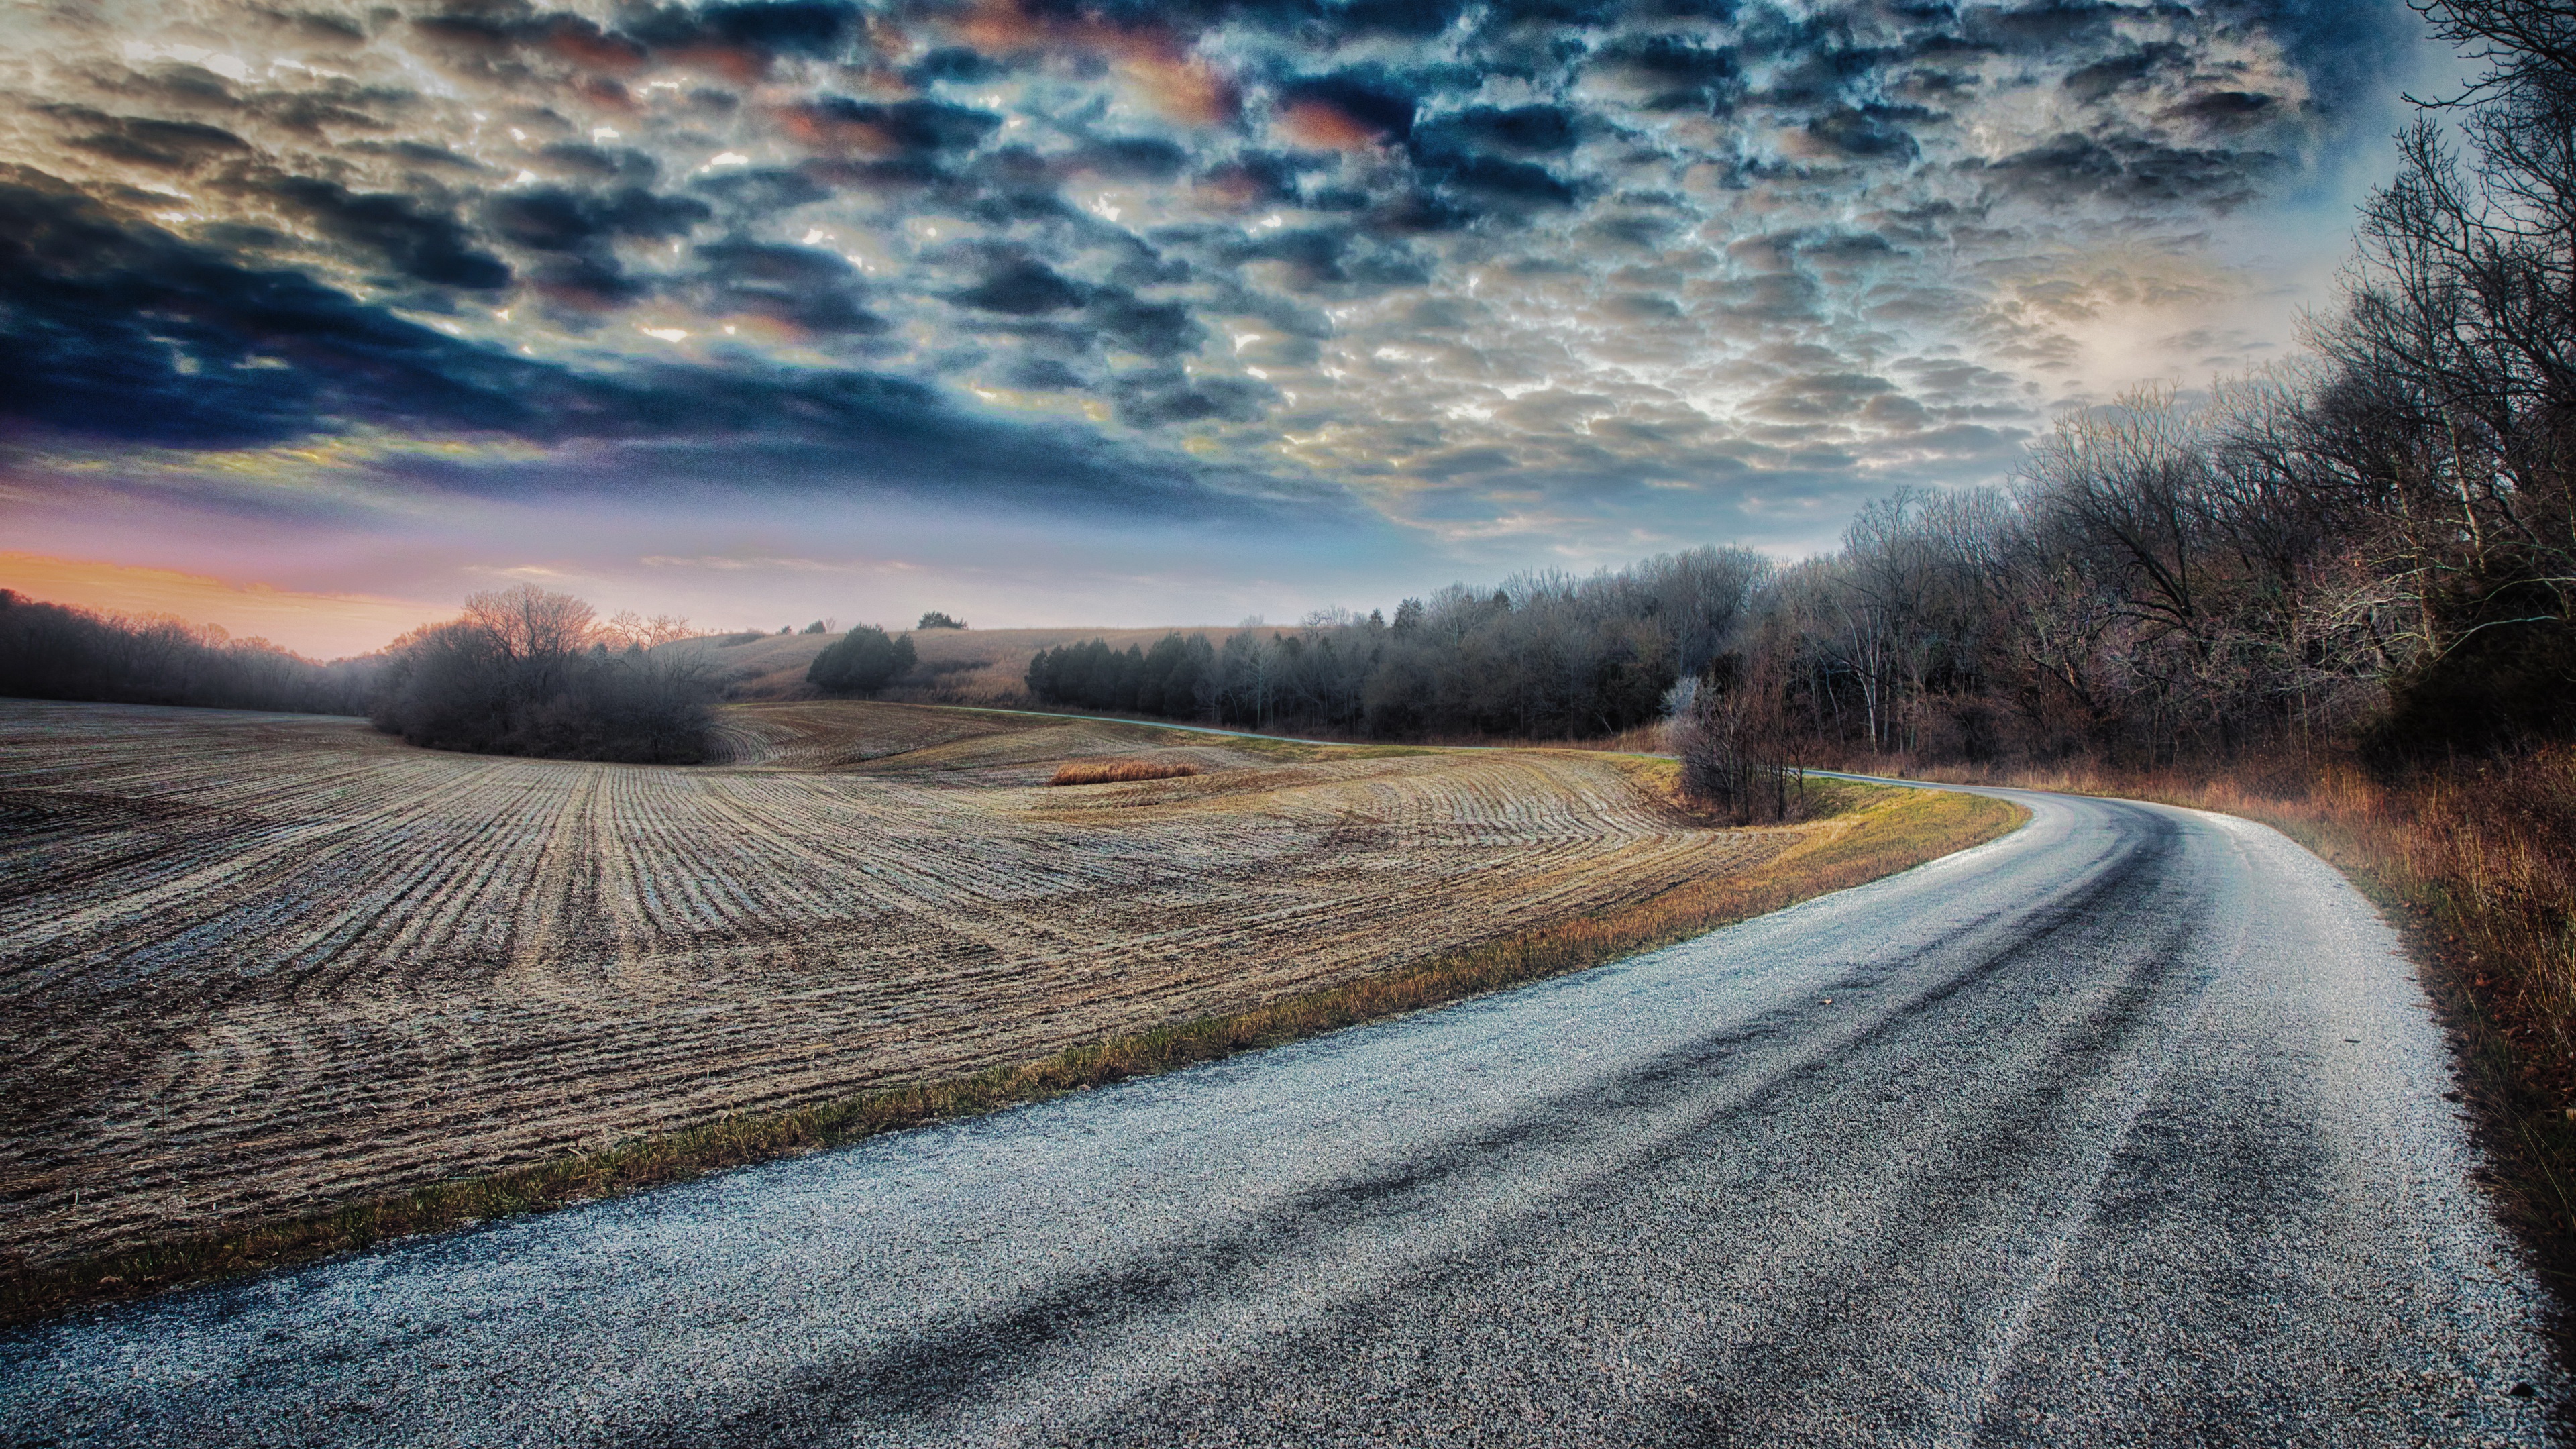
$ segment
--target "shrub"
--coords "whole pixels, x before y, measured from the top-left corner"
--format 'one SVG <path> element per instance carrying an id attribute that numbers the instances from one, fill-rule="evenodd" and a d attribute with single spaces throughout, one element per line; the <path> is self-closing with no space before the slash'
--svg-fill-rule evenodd
<path id="1" fill-rule="evenodd" d="M 941 611 L 929 611 L 922 614 L 916 626 L 916 630 L 945 629 L 963 630 L 969 627 L 964 621 L 956 619 Z"/>
<path id="2" fill-rule="evenodd" d="M 1799 797 L 1790 787 L 1792 746 L 1775 687 L 1756 670 L 1746 670 L 1739 656 L 1729 654 L 1714 661 L 1707 676 L 1678 683 L 1669 694 L 1673 714 L 1667 732 L 1669 746 L 1680 762 L 1680 783 L 1686 798 L 1721 812 L 1736 825 L 1781 823 L 1796 818 Z"/>
<path id="3" fill-rule="evenodd" d="M 807 682 L 832 695 L 872 695 L 915 667 L 917 656 L 911 636 L 890 637 L 883 629 L 859 625 L 820 653 L 809 668 Z"/>
<path id="4" fill-rule="evenodd" d="M 505 754 L 650 763 L 694 763 L 704 758 L 716 686 L 706 659 L 699 652 L 649 653 L 645 639 L 599 623 L 592 608 L 581 600 L 526 586 L 471 596 L 463 617 L 413 631 L 391 646 L 368 716 L 377 727 L 423 747 Z"/>

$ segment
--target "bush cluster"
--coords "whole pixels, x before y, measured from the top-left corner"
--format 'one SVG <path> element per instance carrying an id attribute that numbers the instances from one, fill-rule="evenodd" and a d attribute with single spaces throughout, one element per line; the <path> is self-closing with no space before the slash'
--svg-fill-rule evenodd
<path id="1" fill-rule="evenodd" d="M 718 685 L 702 653 L 652 649 L 685 634 L 681 621 L 601 622 L 586 602 L 524 586 L 469 597 L 463 617 L 413 631 L 389 647 L 368 716 L 377 727 L 417 745 L 451 750 L 644 763 L 693 763 L 704 759 Z"/>
<path id="2" fill-rule="evenodd" d="M 858 626 L 827 647 L 810 664 L 806 680 L 828 694 L 839 696 L 871 696 L 911 670 L 918 660 L 911 636 L 890 637 L 882 628 Z"/>

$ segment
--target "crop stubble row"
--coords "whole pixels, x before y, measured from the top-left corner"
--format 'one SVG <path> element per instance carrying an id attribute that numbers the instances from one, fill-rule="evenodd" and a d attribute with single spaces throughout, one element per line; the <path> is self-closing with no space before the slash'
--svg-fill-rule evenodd
<path id="1" fill-rule="evenodd" d="M 1271 1000 L 1747 865 L 1777 848 L 1773 836 L 1698 830 L 1639 794 L 1613 761 L 1571 752 L 1445 753 L 1284 763 L 1219 742 L 1129 726 L 846 704 L 757 706 L 727 712 L 724 766 L 679 769 L 500 759 L 414 751 L 347 720 L 0 700 L 0 1252 L 36 1264 L 150 1238 L 259 1221 L 744 1111 L 1034 1057 L 1066 1045 Z M 1060 760 L 1125 752 L 1197 764 L 1198 777 L 1055 789 L 1042 784 Z"/>

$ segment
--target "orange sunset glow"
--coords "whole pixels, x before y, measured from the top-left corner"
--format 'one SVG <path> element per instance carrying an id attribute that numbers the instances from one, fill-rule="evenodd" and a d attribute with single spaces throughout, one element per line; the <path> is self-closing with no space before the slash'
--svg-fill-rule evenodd
<path id="1" fill-rule="evenodd" d="M 191 623 L 216 625 L 237 637 L 259 637 L 321 661 L 371 652 L 413 627 L 453 614 L 454 608 L 366 595 L 304 592 L 168 569 L 10 552 L 0 554 L 0 586 L 30 597 L 111 614 L 176 617 Z"/>

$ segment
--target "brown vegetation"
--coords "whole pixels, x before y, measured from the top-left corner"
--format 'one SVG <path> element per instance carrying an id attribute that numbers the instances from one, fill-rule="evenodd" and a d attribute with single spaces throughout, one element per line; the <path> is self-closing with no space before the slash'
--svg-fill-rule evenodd
<path id="1" fill-rule="evenodd" d="M 1822 818 L 1780 838 L 1786 845 L 1757 866 L 1683 881 L 1659 892 L 1476 944 L 1440 951 L 1394 972 L 1372 974 L 1242 1010 L 1173 1023 L 962 1076 L 912 1082 L 785 1110 L 743 1113 L 485 1176 L 442 1182 L 320 1213 L 53 1261 L 0 1279 L 0 1324 L 178 1283 L 297 1261 L 378 1241 L 680 1180 L 711 1170 L 845 1143 L 870 1135 L 1181 1067 L 1620 958 L 1921 863 L 2000 834 L 2023 817 L 2015 808 L 1975 797 L 1818 783 L 1808 813 Z M 1669 764 L 1625 758 L 1611 762 L 1648 798 L 1672 796 L 1676 779 Z"/>
<path id="2" fill-rule="evenodd" d="M 1196 766 L 1189 763 L 1136 759 L 1070 761 L 1058 769 L 1047 783 L 1052 786 L 1067 786 L 1191 777 L 1201 773 Z"/>

